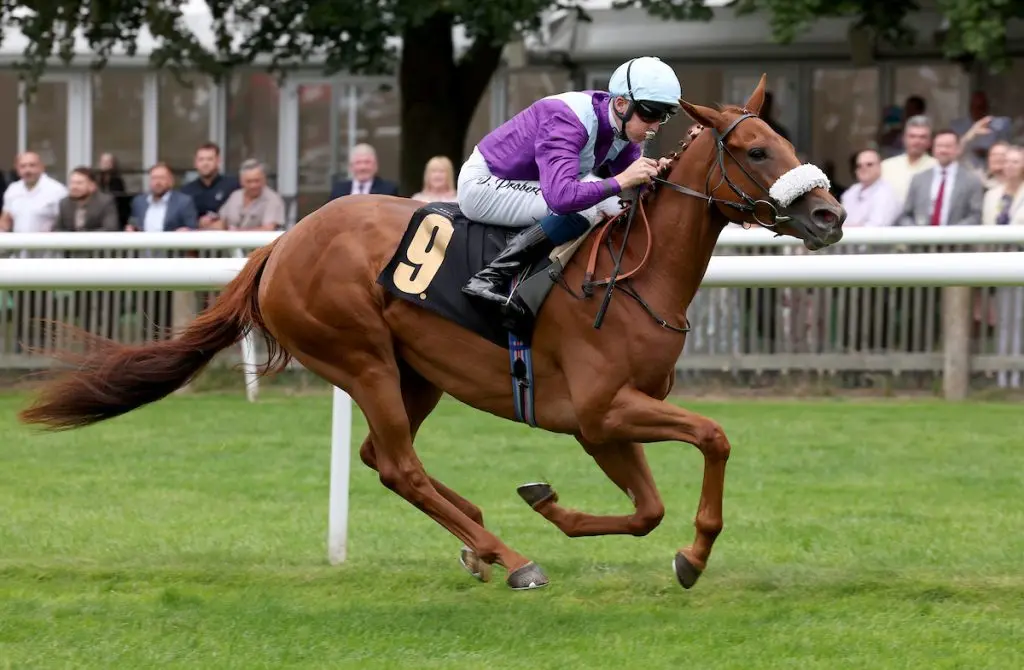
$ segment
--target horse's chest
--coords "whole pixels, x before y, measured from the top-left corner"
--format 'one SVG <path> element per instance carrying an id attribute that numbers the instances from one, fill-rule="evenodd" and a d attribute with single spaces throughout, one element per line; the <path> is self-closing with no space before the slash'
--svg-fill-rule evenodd
<path id="1" fill-rule="evenodd" d="M 662 397 L 667 392 L 666 379 L 671 380 L 686 336 L 678 334 L 672 337 L 656 338 L 631 343 L 629 354 L 631 364 L 633 385 L 639 390 L 654 397 Z"/>

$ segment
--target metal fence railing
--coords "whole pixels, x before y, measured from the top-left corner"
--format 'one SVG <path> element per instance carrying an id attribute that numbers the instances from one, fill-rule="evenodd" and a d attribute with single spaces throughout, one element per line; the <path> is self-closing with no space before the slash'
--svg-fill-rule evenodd
<path id="1" fill-rule="evenodd" d="M 753 376 L 787 374 L 800 371 L 822 375 L 896 375 L 925 384 L 943 369 L 943 328 L 941 288 L 891 287 L 807 288 L 704 288 L 699 291 L 688 313 L 692 329 L 677 368 L 690 381 L 709 378 L 749 381 Z M 216 292 L 148 291 L 0 291 L 0 370 L 34 368 L 50 364 L 45 352 L 53 345 L 36 319 L 53 319 L 73 323 L 100 335 L 128 343 L 139 343 L 161 336 L 162 331 L 183 326 L 215 296 Z M 971 369 L 979 383 L 1019 388 L 1024 370 L 1024 287 L 973 288 L 970 315 Z M 242 249 L 14 249 L 13 235 L 8 235 L 0 256 L 113 258 L 167 256 L 215 257 L 243 254 Z M 1021 241 L 962 244 L 844 243 L 815 254 L 1021 251 L 1024 247 L 1024 230 Z M 787 255 L 807 253 L 802 247 L 774 242 L 767 236 L 747 238 L 739 245 L 737 235 L 764 231 L 726 231 L 715 254 L 742 255 Z M 216 233 L 182 233 L 199 237 Z"/>

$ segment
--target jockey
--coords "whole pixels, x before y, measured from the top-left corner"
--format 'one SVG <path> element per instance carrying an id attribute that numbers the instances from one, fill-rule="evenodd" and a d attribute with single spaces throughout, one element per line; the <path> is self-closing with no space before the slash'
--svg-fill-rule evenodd
<path id="1" fill-rule="evenodd" d="M 620 65 L 610 78 L 608 91 L 574 91 L 542 98 L 494 130 L 481 141 L 461 168 L 458 179 L 458 202 L 463 213 L 473 221 L 525 230 L 516 235 L 489 265 L 476 274 L 461 290 L 469 295 L 510 306 L 521 314 L 524 309 L 498 293 L 499 287 L 522 267 L 548 255 L 553 249 L 586 233 L 604 213 L 619 211 L 619 194 L 625 189 L 647 184 L 669 160 L 656 161 L 641 155 L 646 132 L 657 129 L 678 111 L 681 86 L 672 68 L 655 57 L 639 57 Z M 593 174 L 602 167 L 609 176 L 603 179 Z"/>

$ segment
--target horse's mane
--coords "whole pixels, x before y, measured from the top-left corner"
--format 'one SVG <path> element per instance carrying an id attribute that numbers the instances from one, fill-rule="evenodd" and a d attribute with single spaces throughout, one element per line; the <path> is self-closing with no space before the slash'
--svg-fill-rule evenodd
<path id="1" fill-rule="evenodd" d="M 676 150 L 672 151 L 667 157 L 671 160 L 671 164 L 662 175 L 667 174 L 681 158 L 686 149 L 689 144 L 689 139 L 686 134 L 677 144 Z M 739 105 L 722 103 L 719 102 L 714 105 L 720 113 L 733 113 L 740 115 L 749 113 L 744 107 Z M 658 189 L 656 184 L 651 188 L 646 189 L 641 196 L 641 201 L 647 201 Z"/>
<path id="2" fill-rule="evenodd" d="M 689 144 L 689 139 L 686 134 L 677 144 L 676 150 L 672 151 L 667 157 L 671 160 L 671 165 L 661 174 L 665 175 L 670 171 L 681 158 L 686 149 Z M 722 113 L 733 113 L 739 115 L 747 114 L 750 111 L 740 105 L 721 103 L 719 102 L 714 104 L 718 111 Z M 646 189 L 641 196 L 641 201 L 645 202 L 658 190 L 657 183 L 652 187 Z"/>

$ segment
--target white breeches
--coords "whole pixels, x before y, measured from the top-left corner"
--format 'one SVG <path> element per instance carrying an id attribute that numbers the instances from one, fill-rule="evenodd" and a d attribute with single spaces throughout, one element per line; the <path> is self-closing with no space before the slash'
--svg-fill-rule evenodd
<path id="1" fill-rule="evenodd" d="M 478 222 L 515 228 L 530 227 L 551 212 L 542 194 L 539 182 L 502 179 L 492 175 L 482 155 L 475 146 L 472 154 L 463 165 L 457 178 L 457 194 L 459 207 L 467 217 Z M 614 215 L 620 211 L 620 195 L 615 195 L 580 213 L 594 225 L 604 214 Z M 582 178 L 583 181 L 601 181 L 600 177 L 590 174 Z"/>

